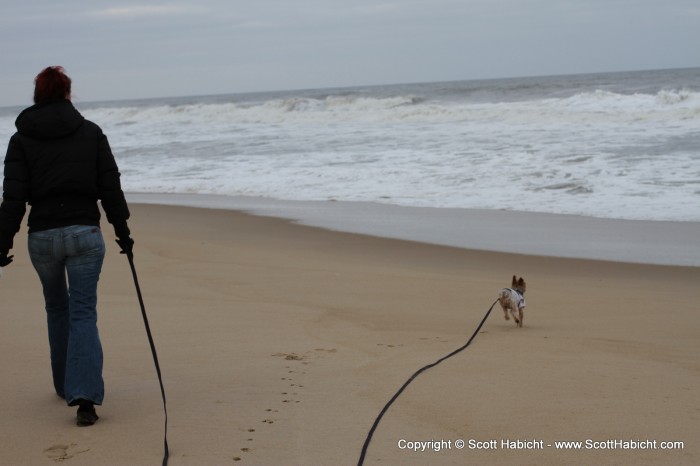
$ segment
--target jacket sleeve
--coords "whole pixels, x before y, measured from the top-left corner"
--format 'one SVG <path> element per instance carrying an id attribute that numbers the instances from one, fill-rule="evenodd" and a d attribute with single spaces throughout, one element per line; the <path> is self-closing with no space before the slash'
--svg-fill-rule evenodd
<path id="1" fill-rule="evenodd" d="M 23 150 L 16 134 L 10 140 L 4 164 L 3 199 L 0 205 L 0 254 L 7 254 L 12 247 L 15 234 L 19 231 L 21 223 L 26 211 L 26 206 L 29 196 L 29 172 Z"/>
<path id="2" fill-rule="evenodd" d="M 124 239 L 129 236 L 130 232 L 127 224 L 130 214 L 126 200 L 120 184 L 120 174 L 109 144 L 107 137 L 100 131 L 98 143 L 98 159 L 97 163 L 99 196 L 108 220 L 113 226 L 117 237 Z"/>

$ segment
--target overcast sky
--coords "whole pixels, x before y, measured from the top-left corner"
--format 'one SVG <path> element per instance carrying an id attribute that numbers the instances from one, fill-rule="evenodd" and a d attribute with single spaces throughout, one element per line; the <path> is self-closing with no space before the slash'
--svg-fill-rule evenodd
<path id="1" fill-rule="evenodd" d="M 73 80 L 74 99 L 80 101 L 246 92 L 255 91 L 561 74 L 700 66 L 700 0 L 184 0 L 176 1 L 34 0 L 3 0 L 0 12 L 0 106 L 30 104 L 34 77 L 45 65 L 63 65 Z"/>

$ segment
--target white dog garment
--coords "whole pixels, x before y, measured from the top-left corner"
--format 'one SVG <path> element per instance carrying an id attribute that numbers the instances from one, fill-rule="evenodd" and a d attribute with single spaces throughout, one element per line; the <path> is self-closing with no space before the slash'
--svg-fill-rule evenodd
<path id="1" fill-rule="evenodd" d="M 525 299 L 523 295 L 521 294 L 516 290 L 508 288 L 507 290 L 509 291 L 511 296 L 511 300 L 517 302 L 518 309 L 520 310 L 525 308 L 526 306 Z"/>

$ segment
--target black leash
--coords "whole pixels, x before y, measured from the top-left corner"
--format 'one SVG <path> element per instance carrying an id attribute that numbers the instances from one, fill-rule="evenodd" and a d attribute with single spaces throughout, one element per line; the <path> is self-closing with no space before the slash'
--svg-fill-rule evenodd
<path id="1" fill-rule="evenodd" d="M 496 300 L 488 310 L 471 337 L 466 344 L 447 355 L 434 362 L 423 367 L 414 373 L 395 394 L 383 408 L 369 431 L 362 449 L 361 455 L 357 466 L 362 466 L 373 434 L 383 416 L 394 402 L 414 379 L 423 372 L 437 365 L 447 359 L 457 354 L 467 348 L 472 342 L 482 327 L 489 316 L 493 308 L 498 300 Z"/>
<path id="2" fill-rule="evenodd" d="M 164 454 L 162 464 L 162 466 L 167 466 L 169 455 L 169 451 L 167 439 L 167 427 L 168 419 L 165 394 L 160 367 L 154 342 L 147 317 L 143 299 L 138 280 L 133 258 L 133 252 L 129 249 L 126 253 L 131 269 L 144 323 L 148 338 L 153 358 L 159 381 L 162 398 L 165 417 L 164 430 Z"/>

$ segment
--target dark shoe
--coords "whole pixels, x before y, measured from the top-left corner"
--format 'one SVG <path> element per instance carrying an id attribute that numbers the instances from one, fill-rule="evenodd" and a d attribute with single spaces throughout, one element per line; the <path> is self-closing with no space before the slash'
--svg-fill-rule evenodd
<path id="1" fill-rule="evenodd" d="M 92 403 L 86 403 L 79 406 L 77 413 L 77 426 L 90 426 L 94 425 L 99 418 Z"/>

